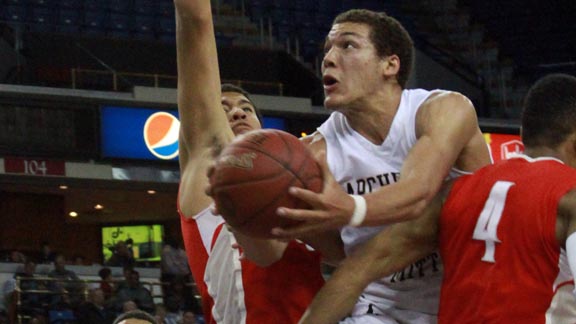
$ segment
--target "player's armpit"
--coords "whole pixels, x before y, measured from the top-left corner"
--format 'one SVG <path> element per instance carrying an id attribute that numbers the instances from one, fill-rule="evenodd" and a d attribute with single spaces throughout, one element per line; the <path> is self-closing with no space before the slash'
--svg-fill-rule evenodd
<path id="1" fill-rule="evenodd" d="M 242 256 L 261 267 L 267 267 L 271 265 L 282 258 L 285 251 L 289 243 L 286 241 L 282 241 L 274 239 L 260 239 L 247 236 L 240 233 L 230 228 L 242 250 Z"/>

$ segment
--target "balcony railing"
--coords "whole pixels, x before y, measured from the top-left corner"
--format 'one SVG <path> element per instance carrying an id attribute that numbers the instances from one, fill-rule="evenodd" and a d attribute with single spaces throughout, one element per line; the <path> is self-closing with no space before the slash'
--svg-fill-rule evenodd
<path id="1" fill-rule="evenodd" d="M 177 76 L 171 75 L 144 73 L 122 72 L 116 72 L 104 70 L 80 69 L 71 69 L 71 88 L 76 89 L 87 89 L 113 91 L 126 91 L 130 89 L 135 85 L 152 87 L 173 88 L 177 88 Z M 252 93 L 266 94 L 280 96 L 284 95 L 284 87 L 282 82 L 266 82 L 239 80 L 222 80 L 222 83 L 230 83 L 241 87 Z"/>

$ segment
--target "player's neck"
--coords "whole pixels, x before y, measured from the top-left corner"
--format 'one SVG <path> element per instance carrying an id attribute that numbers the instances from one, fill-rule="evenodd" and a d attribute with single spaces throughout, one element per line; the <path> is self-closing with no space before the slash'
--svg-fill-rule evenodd
<path id="1" fill-rule="evenodd" d="M 363 136 L 368 140 L 378 145 L 384 141 L 389 132 L 393 120 L 398 110 L 402 93 L 402 89 L 398 87 L 385 89 L 368 98 L 364 98 L 361 104 L 352 109 L 348 109 L 345 114 L 350 125 L 354 130 Z"/>
<path id="2" fill-rule="evenodd" d="M 524 154 L 532 158 L 548 157 L 552 157 L 563 161 L 564 159 L 564 154 L 562 154 L 561 150 L 555 149 L 550 148 L 545 146 L 539 146 L 537 147 L 526 147 L 523 153 Z"/>

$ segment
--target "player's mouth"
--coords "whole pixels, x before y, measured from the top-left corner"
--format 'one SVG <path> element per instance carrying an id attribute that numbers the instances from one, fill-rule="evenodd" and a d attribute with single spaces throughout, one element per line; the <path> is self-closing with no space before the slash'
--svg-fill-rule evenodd
<path id="1" fill-rule="evenodd" d="M 335 88 L 339 82 L 336 78 L 331 75 L 327 74 L 323 76 L 322 80 L 325 93 L 328 93 L 334 91 Z"/>
<path id="2" fill-rule="evenodd" d="M 247 131 L 252 130 L 252 128 L 249 124 L 242 122 L 238 123 L 237 123 L 232 126 L 232 129 L 234 133 L 246 132 Z"/>

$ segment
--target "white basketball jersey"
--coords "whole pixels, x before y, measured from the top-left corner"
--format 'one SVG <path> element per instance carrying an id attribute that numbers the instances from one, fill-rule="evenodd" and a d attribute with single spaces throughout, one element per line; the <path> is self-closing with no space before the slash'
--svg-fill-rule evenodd
<path id="1" fill-rule="evenodd" d="M 230 247 L 236 242 L 234 237 L 223 224 L 224 222 L 223 218 L 212 214 L 209 207 L 194 217 L 198 222 L 203 221 L 211 224 L 212 228 L 210 237 L 202 237 L 204 243 L 209 255 L 204 276 L 204 280 L 207 286 L 208 293 L 212 297 L 214 304 L 211 311 L 213 319 L 218 323 L 227 324 L 237 323 L 242 324 L 246 322 L 246 306 L 244 302 L 244 291 L 239 251 Z M 223 226 L 219 232 L 216 230 L 218 226 Z M 217 238 L 212 236 L 217 234 Z"/>
<path id="2" fill-rule="evenodd" d="M 553 287 L 554 295 L 549 308 L 546 313 L 546 324 L 572 324 L 576 322 L 576 299 L 574 293 L 574 280 L 568 264 L 566 252 L 564 249 L 561 249 L 559 264 L 559 272 Z"/>
<path id="3" fill-rule="evenodd" d="M 402 165 L 410 150 L 417 141 L 415 127 L 416 114 L 420 106 L 433 92 L 420 89 L 403 90 L 399 108 L 394 118 L 386 139 L 379 145 L 374 144 L 352 129 L 343 114 L 335 112 L 317 129 L 325 137 L 327 148 L 327 161 L 331 171 L 342 188 L 350 194 L 365 194 L 376 190 L 381 187 L 398 181 Z M 442 277 L 442 267 L 439 254 L 435 253 L 410 266 L 403 271 L 370 284 L 365 290 L 355 308 L 353 315 L 368 314 L 377 314 L 391 318 L 383 323 L 435 323 L 438 309 L 439 294 Z M 342 229 L 341 235 L 347 255 L 359 244 L 366 241 L 382 230 L 382 227 L 346 227 Z M 454 169 L 450 172 L 453 177 L 463 173 Z"/>

